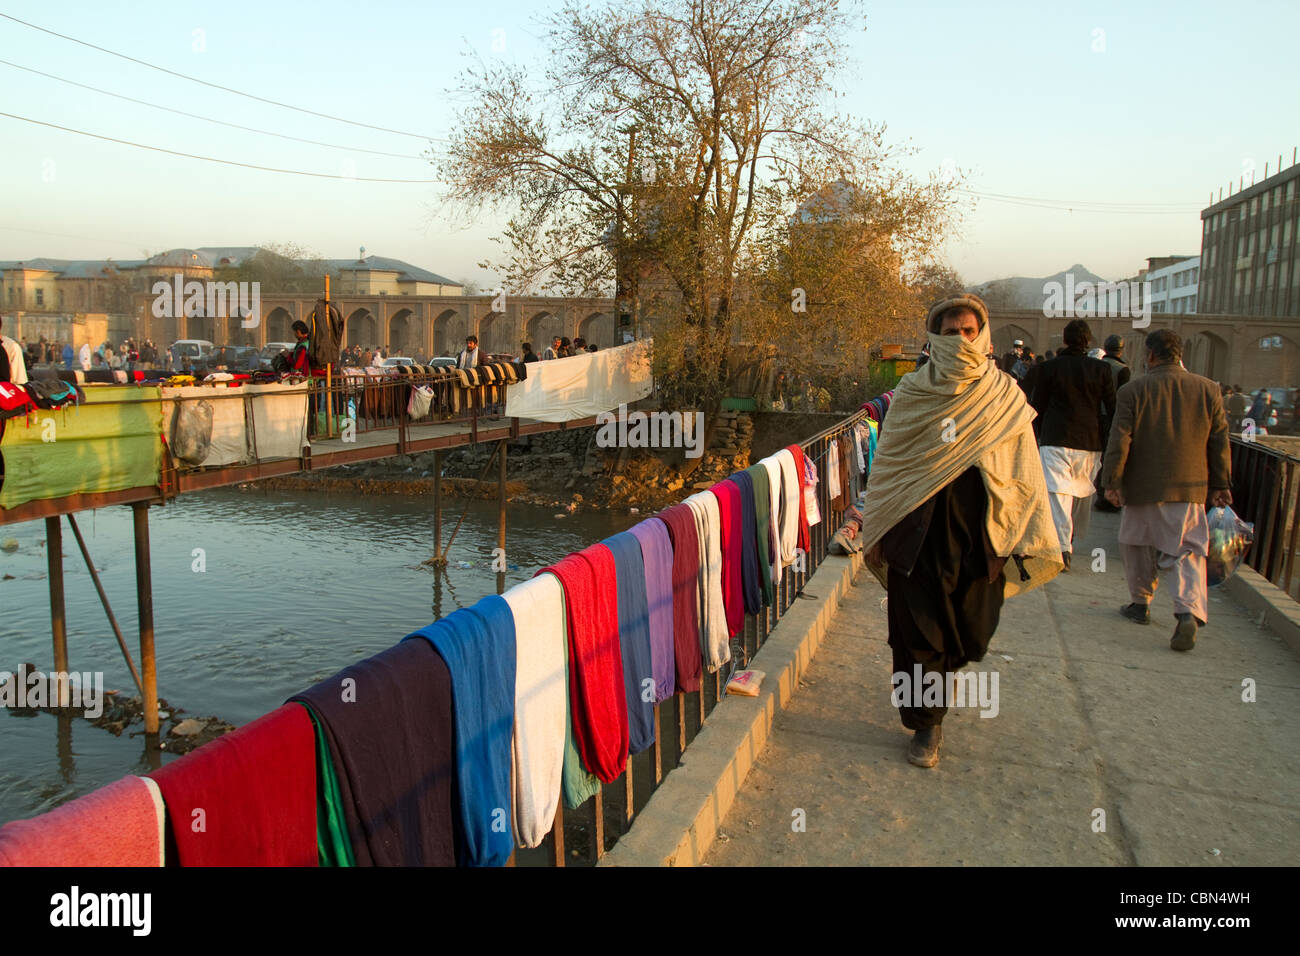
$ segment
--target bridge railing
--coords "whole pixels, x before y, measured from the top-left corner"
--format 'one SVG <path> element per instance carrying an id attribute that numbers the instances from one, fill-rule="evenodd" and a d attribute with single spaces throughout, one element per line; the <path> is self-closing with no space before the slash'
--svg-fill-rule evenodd
<path id="1" fill-rule="evenodd" d="M 755 614 L 746 613 L 742 632 L 731 641 L 732 661 L 712 674 L 704 673 L 700 692 L 679 693 L 655 706 L 656 736 L 654 744 L 639 754 L 630 755 L 624 773 L 575 810 L 561 804 L 558 822 L 540 846 L 532 849 L 516 849 L 515 860 L 518 865 L 535 866 L 595 865 L 630 828 L 638 815 L 670 771 L 674 769 L 724 695 L 730 673 L 748 666 L 781 619 L 800 596 L 809 578 L 826 558 L 830 541 L 843 520 L 844 511 L 832 508 L 827 479 L 828 446 L 864 418 L 860 411 L 799 443 L 806 457 L 816 465 L 818 476 L 816 492 L 821 521 L 810 528 L 808 552 L 795 565 L 782 569 L 772 605 Z M 851 486 L 850 502 L 860 488 Z"/>
<path id="2" fill-rule="evenodd" d="M 1233 509 L 1241 518 L 1254 524 L 1255 538 L 1243 561 L 1295 599 L 1300 588 L 1295 561 L 1300 532 L 1300 459 L 1256 440 L 1246 441 L 1234 436 L 1231 440 L 1231 454 Z"/>

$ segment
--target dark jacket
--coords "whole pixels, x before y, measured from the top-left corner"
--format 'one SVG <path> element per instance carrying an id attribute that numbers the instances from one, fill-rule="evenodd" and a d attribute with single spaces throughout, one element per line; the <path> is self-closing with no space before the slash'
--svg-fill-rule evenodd
<path id="1" fill-rule="evenodd" d="M 1107 353 L 1102 360 L 1110 367 L 1113 376 L 1116 391 L 1131 380 L 1132 372 L 1124 358 Z"/>
<path id="2" fill-rule="evenodd" d="M 1210 492 L 1230 488 L 1230 455 L 1227 423 L 1218 386 L 1204 377 L 1188 372 L 1176 363 L 1158 365 L 1119 390 L 1115 416 L 1103 462 L 1101 487 L 1121 490 L 1127 504 L 1166 502 L 1206 503 Z"/>
<path id="3" fill-rule="evenodd" d="M 1111 371 L 1104 361 L 1088 357 L 1083 349 L 1068 346 L 1052 359 L 1045 362 L 1038 372 L 1028 397 L 1041 418 L 1038 432 L 1040 445 L 1102 452 L 1116 405 L 1116 392 Z"/>

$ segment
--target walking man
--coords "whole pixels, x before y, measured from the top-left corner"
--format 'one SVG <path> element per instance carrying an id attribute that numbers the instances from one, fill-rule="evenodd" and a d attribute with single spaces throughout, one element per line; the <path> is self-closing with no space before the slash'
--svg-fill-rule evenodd
<path id="1" fill-rule="evenodd" d="M 1242 420 L 1246 417 L 1247 407 L 1247 401 L 1240 384 L 1233 384 L 1230 395 L 1226 401 L 1226 410 L 1229 421 L 1230 433 L 1235 434 L 1241 434 Z"/>
<path id="2" fill-rule="evenodd" d="M 1039 415 L 1040 456 L 1065 570 L 1070 570 L 1074 538 L 1086 533 L 1089 505 L 1116 402 L 1113 374 L 1104 362 L 1087 356 L 1092 331 L 1084 319 L 1073 319 L 1064 329 L 1065 348 L 1042 365 L 1030 401 Z"/>
<path id="3" fill-rule="evenodd" d="M 896 387 L 868 480 L 862 545 L 887 582 L 889 642 L 892 650 L 895 688 L 911 682 L 914 693 L 895 698 L 904 727 L 915 732 L 907 757 L 915 766 L 937 765 L 949 693 L 940 706 L 917 697 L 922 675 L 936 675 L 948 692 L 956 670 L 985 656 L 1005 599 L 1047 582 L 1061 570 L 1061 559 L 1031 426 L 1034 415 L 1015 380 L 987 360 L 990 338 L 987 307 L 977 295 L 961 295 L 936 302 L 926 318 L 931 361 L 903 377 Z"/>
<path id="4" fill-rule="evenodd" d="M 1192 650 L 1198 628 L 1208 621 L 1207 567 L 1208 529 L 1205 507 L 1231 505 L 1228 427 L 1219 390 L 1211 381 L 1182 368 L 1182 340 L 1173 330 L 1158 330 L 1149 334 L 1145 342 L 1147 374 L 1133 380 L 1118 393 L 1117 409 L 1105 456 L 1102 483 L 1112 504 L 1124 507 L 1119 536 L 1131 602 L 1120 609 L 1124 616 L 1142 625 L 1150 622 L 1149 606 L 1157 587 L 1159 570 L 1175 570 L 1174 612 L 1177 624 L 1170 643 L 1174 651 Z"/>

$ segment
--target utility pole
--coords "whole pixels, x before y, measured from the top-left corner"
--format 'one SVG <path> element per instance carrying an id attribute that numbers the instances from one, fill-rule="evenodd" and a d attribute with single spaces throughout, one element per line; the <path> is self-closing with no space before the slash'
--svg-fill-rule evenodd
<path id="1" fill-rule="evenodd" d="M 632 326 L 634 339 L 639 336 L 635 302 L 635 279 L 628 261 L 626 221 L 630 211 L 632 191 L 632 182 L 635 166 L 636 140 L 637 131 L 635 126 L 629 130 L 629 144 L 625 180 L 619 191 L 616 218 L 616 275 L 615 308 L 616 312 L 615 329 L 616 338 L 620 338 L 625 314 Z"/>

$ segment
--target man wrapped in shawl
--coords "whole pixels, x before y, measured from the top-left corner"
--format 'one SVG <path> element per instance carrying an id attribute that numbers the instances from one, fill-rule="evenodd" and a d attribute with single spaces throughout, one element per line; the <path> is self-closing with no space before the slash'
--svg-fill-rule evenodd
<path id="1" fill-rule="evenodd" d="M 862 543 L 875 574 L 887 584 L 889 641 L 902 723 L 915 733 L 908 752 L 909 761 L 924 768 L 937 765 L 946 706 L 933 706 L 930 694 L 922 704 L 919 675 L 939 674 L 944 704 L 949 703 L 953 673 L 968 663 L 982 660 L 997 626 L 1003 601 L 1047 582 L 1063 569 L 1032 424 L 1035 416 L 1016 380 L 988 360 L 990 341 L 987 307 L 977 295 L 961 295 L 937 302 L 926 316 L 930 361 L 899 380 L 867 482 Z"/>

